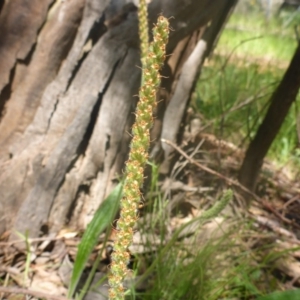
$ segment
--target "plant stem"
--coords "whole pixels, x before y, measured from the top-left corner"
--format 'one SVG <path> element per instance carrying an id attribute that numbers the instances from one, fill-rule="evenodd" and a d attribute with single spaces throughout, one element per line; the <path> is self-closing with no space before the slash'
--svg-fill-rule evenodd
<path id="1" fill-rule="evenodd" d="M 153 122 L 153 110 L 156 105 L 156 92 L 160 84 L 160 79 L 159 70 L 163 63 L 165 56 L 165 46 L 168 40 L 169 28 L 168 20 L 164 17 L 160 16 L 156 25 L 153 30 L 153 42 L 150 43 L 146 53 L 142 53 L 146 57 L 142 57 L 143 68 L 142 69 L 142 83 L 139 94 L 140 99 L 137 105 L 136 114 L 136 119 L 132 129 L 132 140 L 130 146 L 129 160 L 126 163 L 125 181 L 123 189 L 123 197 L 121 201 L 121 207 L 120 218 L 117 223 L 117 235 L 112 256 L 111 273 L 109 280 L 110 288 L 109 295 L 109 299 L 118 300 L 124 299 L 124 291 L 123 282 L 127 272 L 127 266 L 129 259 L 128 247 L 132 241 L 133 235 L 133 228 L 137 219 L 137 211 L 140 200 L 140 187 L 142 186 L 144 178 L 144 170 L 148 157 L 148 151 L 150 143 L 150 136 L 149 132 Z"/>

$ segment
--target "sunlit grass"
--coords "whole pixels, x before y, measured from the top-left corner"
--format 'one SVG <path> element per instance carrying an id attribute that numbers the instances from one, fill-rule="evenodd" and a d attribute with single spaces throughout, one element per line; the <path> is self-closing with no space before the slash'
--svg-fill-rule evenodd
<path id="1" fill-rule="evenodd" d="M 250 56 L 250 58 L 257 57 L 264 58 L 277 61 L 289 61 L 297 45 L 296 36 L 292 24 L 286 24 L 286 18 L 284 14 L 277 18 L 273 18 L 269 20 L 266 19 L 262 12 L 251 12 L 246 15 L 239 14 L 237 13 L 232 15 L 222 35 L 218 44 L 217 51 L 230 51 L 236 47 L 235 52 L 236 55 Z"/>
<path id="2" fill-rule="evenodd" d="M 293 29 L 289 27 L 283 27 L 279 19 L 267 22 L 263 15 L 252 13 L 246 16 L 234 14 L 224 31 L 214 54 L 208 64 L 205 65 L 193 99 L 192 104 L 202 115 L 204 124 L 209 125 L 208 130 L 225 139 L 245 148 L 255 133 L 265 114 L 270 97 L 283 76 L 296 48 L 296 42 Z M 292 107 L 280 131 L 267 156 L 273 159 L 281 166 L 289 162 L 300 167 L 300 157 L 298 149 L 298 139 L 296 125 L 300 96 L 297 101 Z"/>
<path id="3" fill-rule="evenodd" d="M 246 137 L 253 137 L 260 121 L 264 118 L 262 114 L 266 109 L 268 100 L 278 82 L 283 74 L 283 70 L 276 70 L 270 71 L 267 66 L 263 72 L 260 65 L 253 63 L 249 63 L 245 60 L 241 61 L 237 64 L 231 62 L 227 63 L 227 57 L 215 57 L 213 62 L 204 68 L 202 74 L 202 79 L 199 83 L 192 103 L 196 108 L 204 117 L 204 121 L 212 125 L 209 130 L 225 139 L 230 139 L 234 142 L 241 141 Z M 215 122 L 211 123 L 212 119 Z"/>
<path id="4" fill-rule="evenodd" d="M 295 38 L 289 36 L 281 35 L 271 34 L 258 31 L 249 31 L 233 29 L 227 29 L 222 36 L 217 50 L 221 49 L 229 52 L 231 48 L 237 46 L 235 53 L 236 55 L 251 56 L 255 58 L 259 57 L 267 60 L 282 61 L 288 61 L 292 55 L 297 43 Z"/>

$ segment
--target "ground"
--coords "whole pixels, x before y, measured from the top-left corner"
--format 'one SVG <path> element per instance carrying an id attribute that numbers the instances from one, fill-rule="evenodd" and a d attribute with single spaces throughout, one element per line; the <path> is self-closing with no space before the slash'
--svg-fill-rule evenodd
<path id="1" fill-rule="evenodd" d="M 231 244 L 235 244 L 235 250 L 227 245 L 225 250 L 216 250 L 219 257 L 218 269 L 221 274 L 230 272 L 231 258 L 224 264 L 224 257 L 230 252 L 230 256 L 238 256 L 246 250 L 252 254 L 252 263 L 275 280 L 277 289 L 290 289 L 300 285 L 300 251 L 296 249 L 300 246 L 300 220 L 298 212 L 300 211 L 300 189 L 299 182 L 292 178 L 287 169 L 278 170 L 271 162 L 265 162 L 258 184 L 257 193 L 251 196 L 251 206 L 246 211 L 239 185 L 235 180 L 243 154 L 242 150 L 227 142 L 219 140 L 213 135 L 197 133 L 192 125 L 187 127 L 183 145 L 174 147 L 179 154 L 179 158 L 174 166 L 171 177 L 156 182 L 145 197 L 130 252 L 132 256 L 131 268 L 138 258 L 139 262 L 137 279 L 128 279 L 128 285 L 142 276 L 164 246 L 168 245 L 177 229 L 198 216 L 213 204 L 224 189 L 230 186 L 234 191 L 234 199 L 221 215 L 200 227 L 197 222 L 184 228 L 172 243 L 172 247 L 181 248 L 181 253 L 176 252 L 177 257 L 182 261 L 186 260 L 185 251 L 190 251 L 189 258 L 194 257 L 209 242 L 222 240 L 222 236 L 230 237 Z M 2 284 L 0 291 L 3 299 L 28 299 L 27 294 L 34 299 L 65 299 L 73 263 L 82 233 L 70 228 L 66 228 L 54 236 L 47 234 L 37 239 L 27 240 L 27 250 L 21 254 L 14 242 L 6 242 L 9 232 L 1 236 L 0 263 L 0 273 Z M 96 274 L 97 279 L 104 278 L 109 268 L 111 248 L 114 237 L 113 231 L 102 253 L 102 259 Z M 99 238 L 99 242 L 88 263 L 85 277 L 96 258 L 98 251 L 103 248 L 104 235 Z M 98 292 L 107 293 L 107 285 L 105 280 L 94 294 L 90 291 L 89 298 L 102 299 Z M 138 286 L 138 290 L 146 290 L 152 285 L 151 281 L 143 279 Z M 268 291 L 268 284 L 262 276 L 258 285 L 261 291 Z M 191 119 L 191 124 L 197 124 L 196 117 Z M 252 299 L 250 294 L 246 299 Z"/>

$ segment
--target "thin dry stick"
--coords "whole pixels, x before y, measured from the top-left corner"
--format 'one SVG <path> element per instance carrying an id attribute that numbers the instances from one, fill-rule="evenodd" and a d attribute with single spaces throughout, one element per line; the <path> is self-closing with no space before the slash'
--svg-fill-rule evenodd
<path id="1" fill-rule="evenodd" d="M 174 143 L 170 141 L 165 139 L 161 139 L 161 141 L 171 146 L 184 157 L 190 162 L 197 166 L 201 169 L 225 181 L 229 184 L 238 187 L 245 192 L 253 197 L 256 201 L 260 202 L 261 200 L 260 198 L 240 183 L 229 178 L 199 163 L 187 154 L 175 144 Z"/>
<path id="2" fill-rule="evenodd" d="M 28 240 L 30 244 L 35 243 L 37 243 L 45 241 L 55 241 L 65 239 L 72 239 L 70 238 L 66 238 L 62 236 L 63 237 L 49 237 L 33 238 L 29 238 Z M 22 243 L 24 243 L 24 240 L 14 240 L 12 241 L 4 242 L 0 242 L 0 246 L 11 246 L 15 244 Z"/>
<path id="3" fill-rule="evenodd" d="M 228 183 L 236 186 L 253 197 L 257 202 L 262 203 L 265 208 L 265 203 L 259 197 L 249 190 L 244 186 L 238 182 L 226 177 L 223 175 L 207 167 L 202 165 L 188 155 L 176 145 L 172 142 L 168 140 L 162 139 L 160 140 L 170 145 L 190 162 L 194 164 L 203 170 L 217 177 L 222 179 Z M 293 243 L 300 244 L 300 242 L 295 238 L 294 234 L 287 230 L 281 227 L 273 221 L 266 218 L 262 216 L 258 216 L 254 213 L 248 212 L 250 217 L 254 219 L 257 223 L 263 224 L 275 232 L 291 238 Z M 282 216 L 272 209 L 272 211 L 274 214 L 282 219 Z M 290 225 L 295 225 L 294 223 Z"/>
<path id="4" fill-rule="evenodd" d="M 27 289 L 23 288 L 7 287 L 0 287 L 0 293 L 18 294 L 29 295 L 34 297 L 47 299 L 50 300 L 71 300 L 67 298 L 62 296 L 49 295 L 49 294 L 37 291 Z"/>

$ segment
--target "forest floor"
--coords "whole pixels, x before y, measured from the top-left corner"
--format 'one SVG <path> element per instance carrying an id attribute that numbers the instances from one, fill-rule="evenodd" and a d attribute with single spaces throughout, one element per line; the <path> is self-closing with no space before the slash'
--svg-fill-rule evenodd
<path id="1" fill-rule="evenodd" d="M 290 173 L 283 167 L 280 171 L 271 162 L 265 161 L 259 180 L 256 195 L 247 195 L 251 201 L 249 209 L 245 210 L 243 197 L 236 180 L 238 169 L 244 154 L 242 150 L 230 143 L 218 139 L 210 134 L 197 133 L 194 128 L 198 120 L 194 118 L 186 129 L 184 142 L 180 148 L 174 145 L 179 156 L 172 173 L 171 177 L 156 182 L 155 188 L 146 195 L 130 251 L 132 259 L 131 266 L 137 269 L 136 279 L 127 279 L 127 286 L 142 279 L 138 284 L 136 298 L 127 299 L 154 299 L 142 293 L 155 286 L 155 277 L 166 276 L 165 272 L 170 272 L 170 266 L 184 267 L 192 273 L 190 262 L 200 264 L 196 255 L 200 254 L 212 263 L 205 267 L 202 259 L 201 267 L 207 275 L 202 278 L 206 283 L 216 281 L 216 273 L 222 279 L 218 286 L 224 286 L 217 294 L 215 287 L 211 286 L 211 291 L 203 291 L 205 297 L 178 298 L 172 297 L 160 299 L 225 299 L 236 289 L 239 281 L 238 291 L 233 293 L 236 299 L 255 299 L 259 292 L 263 294 L 276 290 L 285 290 L 300 286 L 300 181 L 295 178 L 290 178 Z M 65 299 L 78 244 L 82 233 L 67 228 L 54 235 L 49 235 L 33 240 L 27 239 L 27 249 L 21 253 L 13 242 L 6 242 L 7 235 L 1 236 L 0 249 L 0 273 L 2 284 L 0 291 L 1 299 L 30 299 L 26 294 L 36 299 Z M 200 226 L 198 222 L 184 228 L 173 242 L 174 231 L 198 216 L 218 199 L 223 190 L 228 187 L 234 190 L 234 199 L 221 215 Z M 106 299 L 108 289 L 106 275 L 110 262 L 110 250 L 114 237 L 112 233 L 93 282 L 104 281 L 86 295 L 86 299 Z M 143 277 L 159 253 L 163 253 L 164 268 L 160 264 L 160 271 L 155 270 Z M 104 236 L 101 236 L 97 247 L 90 258 L 84 277 L 86 277 L 99 251 L 103 246 Z M 173 287 L 179 278 L 167 277 Z M 168 246 L 168 253 L 175 253 L 170 262 L 165 250 Z M 240 271 L 244 272 L 243 279 L 238 276 Z M 208 254 L 202 250 L 209 249 Z M 231 281 L 234 273 L 235 280 Z M 198 288 L 196 283 L 193 290 Z"/>

